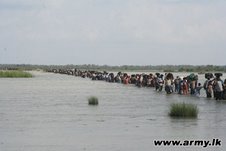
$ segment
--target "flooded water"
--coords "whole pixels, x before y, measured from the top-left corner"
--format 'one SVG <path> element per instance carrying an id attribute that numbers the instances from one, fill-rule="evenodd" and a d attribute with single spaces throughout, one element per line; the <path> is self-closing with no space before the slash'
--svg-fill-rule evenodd
<path id="1" fill-rule="evenodd" d="M 35 78 L 23 79 L 0 79 L 0 151 L 78 151 L 82 150 L 89 151 L 136 151 L 165 150 L 213 150 L 217 151 L 224 150 L 226 143 L 226 102 L 217 102 L 212 99 L 209 100 L 204 97 L 200 97 L 182 96 L 174 94 L 168 95 L 164 92 L 158 93 L 152 88 L 138 88 L 132 85 L 125 85 L 100 81 L 93 81 L 76 77 L 51 73 L 33 72 Z M 169 107 L 172 102 L 189 102 L 197 105 L 199 109 L 199 114 L 197 119 L 173 119 L 168 116 Z M 154 146 L 154 140 L 211 140 L 215 138 L 222 140 L 220 148 L 211 146 L 205 148 L 200 146 L 186 147 L 164 146 L 158 147 Z M 89 106 L 87 98 L 92 95 L 99 97 L 99 106 Z"/>

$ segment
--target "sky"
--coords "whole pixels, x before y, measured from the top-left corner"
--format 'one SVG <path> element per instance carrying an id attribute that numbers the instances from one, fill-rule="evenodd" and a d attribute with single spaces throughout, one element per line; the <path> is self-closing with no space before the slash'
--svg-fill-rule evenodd
<path id="1" fill-rule="evenodd" d="M 109 65 L 207 65 L 211 64 L 216 65 L 226 65 L 226 0 L 0 0 L 0 64 L 34 64 L 45 65 L 86 64 Z"/>

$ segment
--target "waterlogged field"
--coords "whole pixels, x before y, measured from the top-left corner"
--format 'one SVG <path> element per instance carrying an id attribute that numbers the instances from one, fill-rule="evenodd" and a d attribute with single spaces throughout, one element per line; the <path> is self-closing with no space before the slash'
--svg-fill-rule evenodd
<path id="1" fill-rule="evenodd" d="M 157 93 L 153 88 L 138 88 L 132 85 L 125 85 L 100 81 L 93 81 L 76 77 L 51 73 L 33 72 L 34 78 L 23 79 L 0 79 L 0 151 L 74 151 L 78 150 L 95 151 L 121 151 L 179 150 L 212 150 L 219 151 L 224 150 L 226 143 L 226 102 L 217 102 L 212 99 L 206 99 L 203 91 L 201 97 L 182 96 L 175 94 L 168 95 L 164 92 Z M 168 116 L 170 104 L 178 102 L 192 103 L 198 106 L 199 112 L 197 119 L 175 119 Z M 186 147 L 180 146 L 156 147 L 153 142 L 156 140 L 203 140 L 210 141 L 215 138 L 222 141 L 220 147 L 209 146 L 205 148 L 201 146 L 191 146 Z M 93 96 L 98 97 L 99 105 L 95 106 L 88 105 L 88 97 Z M 204 77 L 200 77 L 200 81 L 204 81 Z"/>

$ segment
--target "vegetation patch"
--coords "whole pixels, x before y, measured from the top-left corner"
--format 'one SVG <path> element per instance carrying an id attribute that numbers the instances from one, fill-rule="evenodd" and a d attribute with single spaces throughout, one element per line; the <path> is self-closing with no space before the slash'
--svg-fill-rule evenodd
<path id="1" fill-rule="evenodd" d="M 94 96 L 92 96 L 88 98 L 88 104 L 91 105 L 98 105 L 99 103 L 98 102 L 98 98 Z"/>
<path id="2" fill-rule="evenodd" d="M 171 103 L 170 109 L 169 116 L 173 117 L 184 118 L 197 118 L 198 114 L 198 110 L 197 106 L 193 104 L 179 103 L 173 103 L 172 105 Z"/>
<path id="3" fill-rule="evenodd" d="M 7 70 L 2 70 L 4 71 L 0 71 L 0 77 L 3 78 L 31 78 L 32 76 L 33 75 L 29 73 L 24 71 L 16 70 L 9 70 L 11 71 Z"/>

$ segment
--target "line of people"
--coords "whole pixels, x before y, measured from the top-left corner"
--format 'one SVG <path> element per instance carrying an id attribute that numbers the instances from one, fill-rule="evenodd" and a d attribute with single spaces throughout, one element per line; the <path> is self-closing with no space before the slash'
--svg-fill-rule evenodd
<path id="1" fill-rule="evenodd" d="M 187 94 L 198 96 L 200 95 L 200 91 L 203 87 L 206 93 L 207 98 L 211 98 L 213 97 L 217 100 L 221 100 L 226 99 L 226 78 L 223 83 L 220 77 L 223 75 L 220 73 L 215 73 L 215 77 L 212 73 L 206 73 L 205 76 L 206 80 L 203 86 L 202 85 L 201 83 L 198 83 L 198 75 L 192 74 L 189 75 L 185 77 L 181 77 L 177 76 L 175 79 L 172 73 L 165 73 L 165 75 L 159 73 L 151 74 L 153 73 L 147 74 L 132 74 L 130 75 L 126 73 L 118 72 L 117 74 L 113 73 L 114 72 L 109 73 L 105 71 L 101 72 L 97 71 L 83 71 L 75 69 L 69 70 L 63 70 L 59 69 L 59 70 L 54 69 L 49 71 L 50 72 L 79 76 L 83 78 L 89 78 L 93 80 L 100 80 L 110 82 L 128 84 L 133 84 L 138 87 L 151 87 L 155 88 L 155 90 L 160 92 L 164 88 L 167 94 L 176 93 L 183 95 L 189 95 Z"/>

